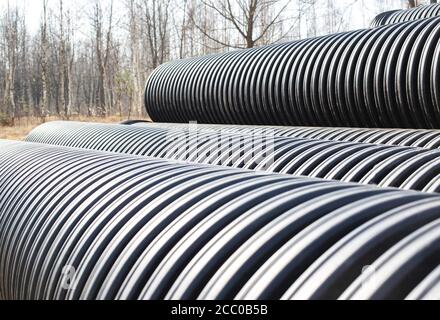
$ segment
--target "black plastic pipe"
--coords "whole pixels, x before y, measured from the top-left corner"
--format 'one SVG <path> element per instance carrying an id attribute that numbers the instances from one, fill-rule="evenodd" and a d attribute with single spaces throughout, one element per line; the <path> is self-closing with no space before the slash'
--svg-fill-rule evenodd
<path id="1" fill-rule="evenodd" d="M 150 76 L 146 84 L 145 95 L 145 106 L 152 120 L 156 122 L 181 122 L 197 121 L 202 123 L 271 125 L 389 128 L 440 128 L 440 89 L 438 76 L 440 49 L 440 17 L 425 19 L 394 24 L 372 29 L 354 31 L 249 49 L 170 62 L 158 67 Z"/>
<path id="2" fill-rule="evenodd" d="M 28 141 L 56 145 L 115 152 L 198 163 L 256 170 L 261 171 L 291 174 L 297 176 L 305 176 L 383 186 L 434 192 L 440 192 L 440 150 L 433 150 L 410 147 L 402 147 L 362 143 L 283 137 L 268 135 L 251 135 L 187 129 L 169 129 L 144 126 L 140 127 L 136 126 L 63 122 L 53 122 L 41 125 L 32 131 L 26 139 Z"/>
<path id="3" fill-rule="evenodd" d="M 297 296 L 311 298 L 410 298 L 439 297 L 437 292 L 425 293 L 434 288 L 438 264 L 440 201 L 439 195 L 409 191 L 277 174 L 257 174 L 253 171 L 185 163 L 31 143 L 0 141 L 0 289 L 3 299 L 234 299 L 277 299 Z M 368 275 L 363 271 L 366 264 L 376 268 L 378 279 L 370 286 L 362 286 Z M 336 255 L 343 268 L 326 268 L 324 263 Z"/>
<path id="4" fill-rule="evenodd" d="M 371 25 L 373 27 L 377 27 L 390 24 L 421 19 L 433 17 L 440 16 L 440 4 L 432 4 L 428 5 L 422 5 L 415 8 L 406 9 L 402 10 L 393 10 L 381 13 L 375 17 Z"/>

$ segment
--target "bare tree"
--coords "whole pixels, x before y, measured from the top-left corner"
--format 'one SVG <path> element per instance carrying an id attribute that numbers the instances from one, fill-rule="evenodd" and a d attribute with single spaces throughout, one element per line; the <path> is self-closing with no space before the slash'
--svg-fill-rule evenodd
<path id="1" fill-rule="evenodd" d="M 100 1 L 96 1 L 95 4 L 93 20 L 93 26 L 95 30 L 95 45 L 97 62 L 98 74 L 97 90 L 96 101 L 96 105 L 100 116 L 104 116 L 106 114 L 105 103 L 105 94 L 104 89 L 105 75 L 105 71 L 103 55 L 103 20 L 103 16 Z"/>
<path id="2" fill-rule="evenodd" d="M 134 108 L 139 117 L 142 113 L 142 96 L 140 93 L 142 90 L 142 74 L 140 42 L 141 34 L 140 36 L 139 17 L 135 0 L 129 0 L 127 4 L 129 12 L 129 31 L 130 51 L 131 77 L 129 77 L 127 73 L 121 72 L 117 75 L 116 81 L 117 91 L 120 101 L 124 91 L 129 97 L 130 102 L 129 111 L 130 117 Z M 119 102 L 119 112 L 122 113 L 122 106 Z"/>
<path id="3" fill-rule="evenodd" d="M 112 35 L 113 15 L 113 0 L 110 1 L 108 16 L 107 32 L 104 34 L 104 15 L 100 0 L 96 0 L 92 17 L 92 24 L 95 34 L 96 63 L 98 71 L 98 80 L 96 88 L 97 91 L 96 96 L 96 105 L 99 116 L 106 116 L 110 102 L 108 95 L 107 69 L 109 60 Z"/>
<path id="4" fill-rule="evenodd" d="M 47 23 L 47 0 L 42 0 L 43 4 L 43 13 L 41 31 L 40 57 L 41 72 L 42 92 L 42 97 L 40 107 L 40 115 L 43 119 L 46 117 L 48 109 L 48 93 L 49 85 L 47 72 L 48 66 L 48 46 Z"/>
<path id="5" fill-rule="evenodd" d="M 225 42 L 216 37 L 212 36 L 212 33 L 199 23 L 195 22 L 196 27 L 208 38 L 221 46 L 233 48 L 252 48 L 278 25 L 283 22 L 282 15 L 286 8 L 290 4 L 291 0 L 237 0 L 233 1 L 229 0 L 201 0 L 202 4 L 210 9 L 231 24 L 233 29 L 239 34 L 242 40 L 241 43 L 235 44 Z M 270 19 L 264 19 L 268 11 L 278 8 L 272 15 Z M 285 34 L 282 34 L 271 40 L 271 42 L 276 42 L 284 38 Z M 291 30 L 292 26 L 288 28 Z"/>
<path id="6" fill-rule="evenodd" d="M 14 123 L 16 115 L 15 86 L 16 69 L 18 64 L 18 47 L 19 43 L 18 34 L 18 21 L 19 17 L 17 8 L 11 10 L 8 1 L 7 5 L 7 9 L 4 26 L 4 31 L 6 50 L 6 66 L 7 74 L 5 78 L 4 105 L 6 109 L 6 113 L 12 121 Z"/>
<path id="7" fill-rule="evenodd" d="M 114 68 L 110 68 L 110 61 L 115 49 L 113 41 L 113 27 L 114 1 L 110 0 L 110 4 L 108 14 L 108 22 L 107 26 L 105 51 L 104 59 L 103 64 L 105 72 L 104 83 L 104 88 L 106 96 L 105 102 L 106 104 L 107 112 L 112 113 L 113 104 L 112 77 L 115 75 L 109 70 Z"/>
<path id="8" fill-rule="evenodd" d="M 69 117 L 69 111 L 67 107 L 66 98 L 66 85 L 65 85 L 68 66 L 66 51 L 65 32 L 64 19 L 63 0 L 59 0 L 59 57 L 60 61 L 59 70 L 59 79 L 60 91 L 59 95 L 60 99 L 60 104 L 62 108 L 64 117 Z"/>
<path id="9" fill-rule="evenodd" d="M 22 75 L 20 81 L 22 84 L 21 100 L 23 105 L 21 109 L 25 109 L 27 117 L 34 114 L 33 106 L 34 104 L 34 98 L 32 92 L 32 77 L 28 75 L 32 74 L 32 65 L 27 52 L 33 50 L 28 41 L 28 37 L 26 21 L 26 14 L 23 14 L 21 32 L 21 69 Z"/>
<path id="10" fill-rule="evenodd" d="M 72 20 L 70 11 L 68 11 L 67 16 L 67 37 L 66 41 L 67 45 L 66 54 L 66 67 L 68 87 L 67 86 L 68 94 L 67 92 L 68 101 L 65 112 L 67 119 L 70 116 L 74 101 L 74 90 L 73 75 L 72 77 L 73 72 L 75 56 L 74 33 L 75 28 L 72 24 Z"/>
<path id="11" fill-rule="evenodd" d="M 151 63 L 151 68 L 155 68 L 166 60 L 169 54 L 169 30 L 170 0 L 143 0 L 140 8 L 143 13 L 142 20 L 145 24 L 146 28 L 146 38 L 150 55 Z"/>
<path id="12" fill-rule="evenodd" d="M 183 60 L 184 54 L 188 27 L 187 18 L 188 0 L 183 0 L 183 6 L 182 10 L 183 10 L 181 27 L 180 28 L 179 50 L 179 58 Z"/>

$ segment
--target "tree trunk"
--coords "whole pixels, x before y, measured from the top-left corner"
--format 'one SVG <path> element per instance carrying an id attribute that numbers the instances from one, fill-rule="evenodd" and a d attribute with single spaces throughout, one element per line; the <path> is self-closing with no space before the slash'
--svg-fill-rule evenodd
<path id="1" fill-rule="evenodd" d="M 42 24 L 41 47 L 41 70 L 42 92 L 42 97 L 40 109 L 40 115 L 44 121 L 47 115 L 48 105 L 48 90 L 49 86 L 47 74 L 47 53 L 48 49 L 47 32 L 47 0 L 43 0 L 43 20 Z"/>
<path id="2" fill-rule="evenodd" d="M 66 101 L 65 96 L 66 84 L 65 86 L 66 76 L 67 64 L 66 51 L 66 47 L 64 31 L 64 23 L 63 0 L 59 0 L 60 10 L 60 18 L 59 16 L 60 24 L 60 51 L 59 80 L 59 84 L 60 90 L 59 95 L 60 99 L 60 103 L 62 110 L 62 115 L 68 119 L 68 113 Z"/>

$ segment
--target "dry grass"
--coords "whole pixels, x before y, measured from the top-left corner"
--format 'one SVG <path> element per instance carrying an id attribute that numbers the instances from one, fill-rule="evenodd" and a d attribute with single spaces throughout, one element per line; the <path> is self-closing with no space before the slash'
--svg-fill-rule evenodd
<path id="1" fill-rule="evenodd" d="M 28 134 L 32 129 L 43 123 L 42 119 L 38 118 L 22 118 L 17 120 L 14 126 L 0 126 L 0 139 L 15 140 L 23 140 Z M 75 121 L 90 122 L 113 123 L 117 123 L 125 119 L 118 116 L 112 116 L 104 118 L 100 117 L 73 116 L 68 120 Z M 60 118 L 54 117 L 49 117 L 45 119 L 45 122 L 60 120 Z"/>

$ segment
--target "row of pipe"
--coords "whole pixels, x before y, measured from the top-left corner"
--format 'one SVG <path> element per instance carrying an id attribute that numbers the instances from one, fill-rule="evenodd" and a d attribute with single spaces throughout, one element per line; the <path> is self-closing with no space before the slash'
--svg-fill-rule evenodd
<path id="1" fill-rule="evenodd" d="M 431 192 L 440 192 L 440 150 L 408 147 L 401 147 L 362 143 L 357 143 L 270 136 L 257 136 L 184 129 L 173 129 L 104 124 L 65 122 L 50 122 L 42 125 L 33 130 L 25 140 L 30 142 L 122 153 L 189 162 L 249 169 L 260 171 L 289 174 L 297 176 L 305 176 L 350 182 Z"/>
<path id="2" fill-rule="evenodd" d="M 435 194 L 376 187 L 277 174 L 257 174 L 253 171 L 172 162 L 131 156 L 20 142 L 0 141 L 0 291 L 3 299 L 332 299 L 440 299 L 438 282 L 440 255 L 440 197 Z"/>

